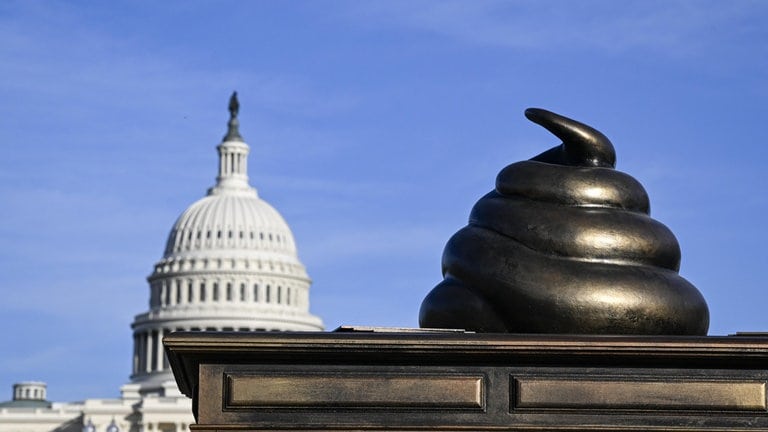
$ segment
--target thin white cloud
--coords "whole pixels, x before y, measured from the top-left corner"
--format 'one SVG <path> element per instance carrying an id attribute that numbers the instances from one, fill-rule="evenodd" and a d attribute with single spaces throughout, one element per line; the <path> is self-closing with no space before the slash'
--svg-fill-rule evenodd
<path id="1" fill-rule="evenodd" d="M 12 12 L 0 15 L 0 91 L 27 96 L 19 98 L 42 115 L 48 112 L 86 119 L 101 111 L 121 109 L 146 110 L 150 107 L 168 112 L 188 112 L 194 100 L 199 100 L 201 89 L 219 89 L 216 94 L 226 94 L 235 88 L 248 96 L 250 106 L 286 114 L 302 116 L 327 116 L 352 109 L 356 103 L 355 96 L 321 89 L 307 77 L 297 75 L 254 73 L 231 66 L 211 65 L 207 68 L 190 67 L 185 56 L 168 57 L 159 52 L 148 51 L 141 43 L 126 35 L 107 33 L 89 24 L 87 20 L 61 4 L 27 5 L 22 2 L 11 8 Z M 1 109 L 9 112 L 20 107 L 4 105 Z M 62 114 L 61 109 L 65 103 L 67 108 Z"/>
<path id="2" fill-rule="evenodd" d="M 4 303 L 0 306 L 0 311 L 28 311 L 36 316 L 43 315 L 69 321 L 71 325 L 86 329 L 90 326 L 98 326 L 104 329 L 128 330 L 128 319 L 142 310 L 148 289 L 138 275 L 127 271 L 120 275 L 103 275 L 100 271 L 88 276 L 82 275 L 95 266 L 80 266 L 78 277 L 72 276 L 44 278 L 42 280 L 34 275 L 28 277 L 25 285 L 34 285 L 34 295 L 24 286 L 17 283 L 5 295 Z M 148 270 L 143 273 L 148 274 L 151 267 L 147 266 Z"/>
<path id="3" fill-rule="evenodd" d="M 40 351 L 26 352 L 21 354 L 17 351 L 14 355 L 8 356 L 0 356 L 0 369 L 7 373 L 26 373 L 32 369 L 51 369 L 57 365 L 59 365 L 58 369 L 63 372 L 68 366 L 68 362 L 60 360 L 64 359 L 71 358 L 75 351 L 65 346 L 59 345 L 51 345 Z"/>
<path id="4" fill-rule="evenodd" d="M 382 26 L 398 24 L 404 27 L 443 35 L 465 43 L 527 49 L 543 49 L 560 48 L 580 50 L 586 48 L 615 51 L 637 48 L 646 48 L 678 53 L 706 49 L 709 42 L 718 37 L 717 29 L 749 17 L 756 10 L 766 11 L 766 4 L 758 2 L 645 1 L 598 1 L 580 2 L 556 1 L 550 2 L 483 0 L 471 1 L 449 0 L 436 2 L 389 1 L 353 2 L 345 16 L 364 25 Z"/>
<path id="5" fill-rule="evenodd" d="M 407 183 L 394 181 L 388 182 L 379 182 L 362 180 L 360 181 L 346 181 L 315 177 L 300 177 L 290 176 L 271 175 L 267 176 L 261 176 L 261 181 L 266 184 L 280 185 L 279 187 L 292 195 L 296 192 L 321 194 L 321 198 L 345 196 L 355 198 L 364 195 L 376 194 L 378 196 L 394 196 L 408 191 L 409 186 Z"/>
<path id="6" fill-rule="evenodd" d="M 313 234 L 305 240 L 306 244 L 302 245 L 301 255 L 306 261 L 318 266 L 330 263 L 338 263 L 350 258 L 360 259 L 364 257 L 368 259 L 387 256 L 402 258 L 409 256 L 422 256 L 440 249 L 447 239 L 445 232 L 438 227 L 420 226 L 402 226 L 398 224 L 390 224 L 361 230 L 347 227 L 343 230 L 331 231 L 319 231 Z"/>

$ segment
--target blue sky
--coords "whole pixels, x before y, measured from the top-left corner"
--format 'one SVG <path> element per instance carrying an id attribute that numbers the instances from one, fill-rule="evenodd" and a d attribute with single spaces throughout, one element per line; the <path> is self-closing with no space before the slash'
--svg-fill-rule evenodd
<path id="1" fill-rule="evenodd" d="M 651 197 L 652 216 L 674 231 L 682 247 L 681 274 L 701 290 L 710 305 L 712 334 L 768 330 L 764 271 L 768 263 L 768 209 L 765 131 L 768 120 L 768 2 L 666 1 L 511 1 L 143 2 L 5 1 L 0 4 L 0 320 L 4 330 L 0 339 L 0 396 L 19 380 L 45 380 L 53 401 L 115 396 L 129 376 L 132 316 L 147 309 L 148 289 L 145 279 L 162 253 L 165 239 L 176 217 L 213 184 L 217 166 L 216 147 L 225 131 L 229 93 L 239 90 L 241 132 L 251 147 L 250 181 L 284 216 L 294 231 L 301 258 L 313 279 L 312 308 L 331 329 L 343 324 L 416 326 L 420 300 L 440 279 L 440 258 L 445 241 L 466 223 L 471 205 L 493 187 L 495 176 L 507 163 L 527 159 L 559 142 L 522 116 L 525 107 L 542 107 L 588 123 L 607 135 L 617 148 L 617 168 L 639 179 Z"/>

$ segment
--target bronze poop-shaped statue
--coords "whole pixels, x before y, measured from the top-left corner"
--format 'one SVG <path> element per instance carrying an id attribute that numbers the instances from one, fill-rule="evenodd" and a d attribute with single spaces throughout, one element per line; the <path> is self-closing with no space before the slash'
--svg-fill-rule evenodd
<path id="1" fill-rule="evenodd" d="M 510 164 L 498 174 L 495 189 L 480 199 L 472 210 L 468 223 L 447 242 L 442 259 L 444 280 L 431 291 L 422 303 L 419 319 L 421 327 L 456 328 L 484 332 L 598 334 L 706 335 L 709 323 L 709 312 L 704 298 L 694 286 L 679 275 L 680 249 L 677 240 L 667 227 L 649 217 L 649 201 L 646 191 L 633 177 L 615 170 L 615 152 L 612 144 L 602 133 L 584 124 L 542 109 L 529 109 L 524 113 L 528 119 L 544 127 L 562 140 L 561 144 L 529 160 Z"/>

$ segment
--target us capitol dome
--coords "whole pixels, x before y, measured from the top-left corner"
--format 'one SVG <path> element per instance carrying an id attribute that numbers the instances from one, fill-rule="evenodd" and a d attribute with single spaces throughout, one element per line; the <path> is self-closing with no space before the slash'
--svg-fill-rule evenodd
<path id="1" fill-rule="evenodd" d="M 215 185 L 209 189 L 206 196 L 190 205 L 175 222 L 168 237 L 163 257 L 155 264 L 153 273 L 147 278 L 150 289 L 149 311 L 136 316 L 133 324 L 133 362 L 131 382 L 140 394 L 162 392 L 163 382 L 173 379 L 162 344 L 162 336 L 173 331 L 315 331 L 323 329 L 322 321 L 309 312 L 309 291 L 311 282 L 303 265 L 299 260 L 293 234 L 283 217 L 268 203 L 261 199 L 248 180 L 247 162 L 249 147 L 240 135 L 238 117 L 239 105 L 236 92 L 230 98 L 228 130 L 217 150 L 219 155 L 218 174 Z"/>
<path id="2" fill-rule="evenodd" d="M 174 331 L 311 331 L 323 329 L 322 321 L 308 311 L 310 280 L 298 256 L 292 232 L 281 215 L 258 195 L 248 182 L 247 169 L 248 146 L 240 135 L 238 117 L 239 105 L 235 92 L 230 99 L 228 131 L 217 148 L 219 156 L 218 177 L 206 196 L 189 206 L 176 221 L 169 234 L 164 253 L 148 278 L 150 291 L 149 310 L 136 316 L 131 326 L 133 330 L 133 354 L 130 381 L 121 387 L 119 399 L 91 398 L 75 402 L 48 402 L 46 382 L 26 381 L 13 384 L 13 400 L 0 403 L 0 431 L 35 432 L 186 432 L 194 422 L 191 400 L 180 393 L 168 364 L 162 342 L 164 335 Z"/>

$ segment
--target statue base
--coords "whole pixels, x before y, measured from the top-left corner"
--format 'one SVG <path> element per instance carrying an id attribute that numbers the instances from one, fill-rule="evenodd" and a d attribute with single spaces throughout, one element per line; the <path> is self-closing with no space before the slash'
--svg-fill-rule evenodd
<path id="1" fill-rule="evenodd" d="M 190 427 L 194 431 L 282 430 L 459 431 L 642 431 L 656 430 L 699 431 L 768 430 L 768 404 L 765 397 L 768 378 L 768 334 L 748 334 L 718 337 L 614 336 L 484 334 L 406 329 L 343 328 L 332 333 L 266 333 L 178 332 L 166 336 L 164 344 L 180 390 L 192 399 L 197 424 Z"/>

